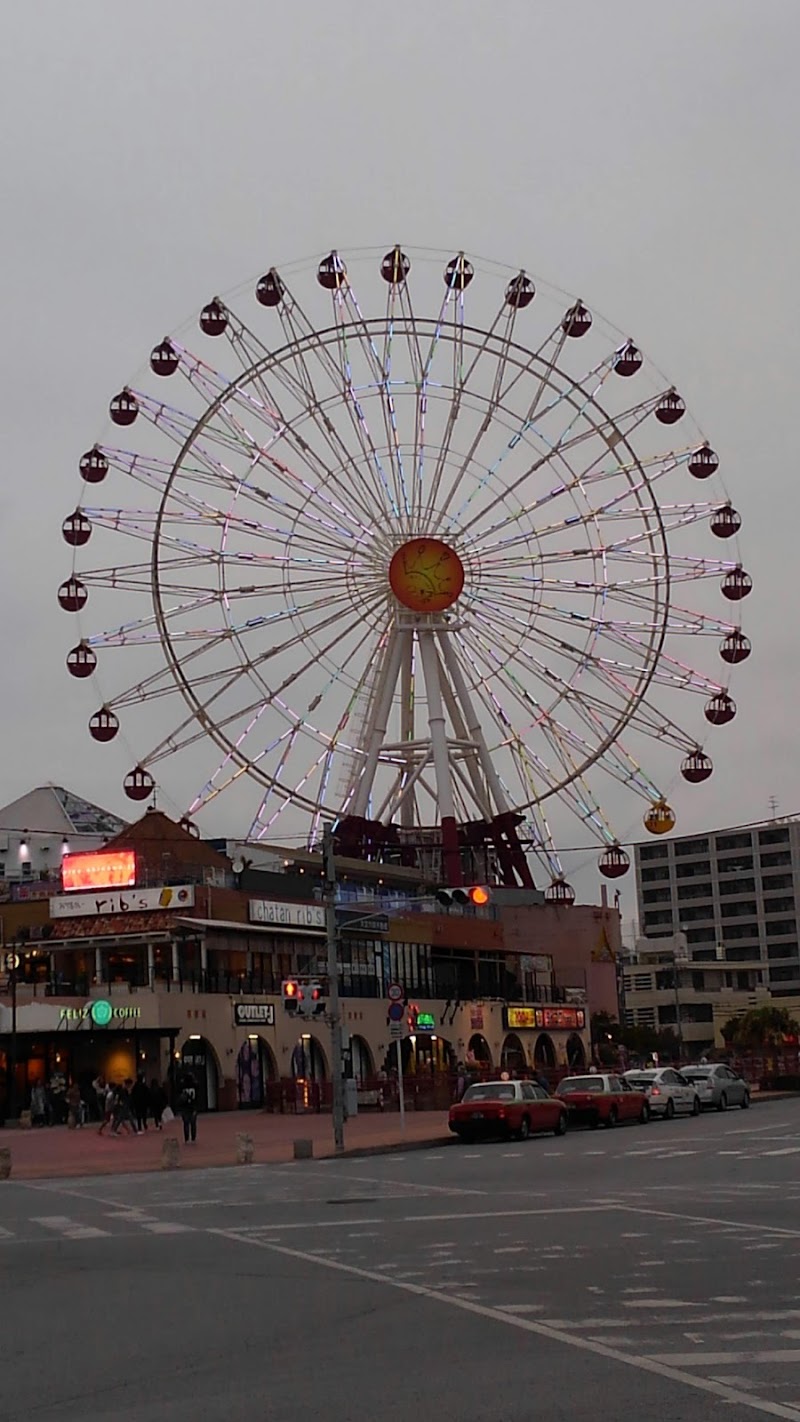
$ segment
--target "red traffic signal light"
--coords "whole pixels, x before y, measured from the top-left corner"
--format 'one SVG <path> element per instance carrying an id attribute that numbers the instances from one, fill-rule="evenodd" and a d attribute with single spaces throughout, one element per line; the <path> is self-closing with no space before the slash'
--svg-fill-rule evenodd
<path id="1" fill-rule="evenodd" d="M 303 993 L 299 983 L 293 979 L 283 980 L 281 989 L 284 1007 L 285 1011 L 293 1014 L 298 1012 L 303 997 Z"/>
<path id="2" fill-rule="evenodd" d="M 492 891 L 490 887 L 485 885 L 472 885 L 461 888 L 446 889 L 444 888 L 436 890 L 435 896 L 439 903 L 448 906 L 453 904 L 462 905 L 471 904 L 477 907 L 481 907 L 490 903 L 492 896 Z"/>

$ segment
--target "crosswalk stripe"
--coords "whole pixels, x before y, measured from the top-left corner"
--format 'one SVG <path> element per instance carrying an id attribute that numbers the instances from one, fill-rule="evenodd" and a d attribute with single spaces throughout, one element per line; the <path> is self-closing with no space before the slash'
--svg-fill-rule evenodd
<path id="1" fill-rule="evenodd" d="M 179 1223 L 163 1222 L 143 1222 L 142 1227 L 148 1232 L 161 1235 L 194 1232 L 193 1227 Z"/>
<path id="2" fill-rule="evenodd" d="M 92 1238 L 110 1237 L 109 1231 L 81 1223 L 65 1216 L 46 1216 L 44 1217 L 30 1217 L 31 1222 L 60 1234 L 65 1238 L 76 1240 Z"/>

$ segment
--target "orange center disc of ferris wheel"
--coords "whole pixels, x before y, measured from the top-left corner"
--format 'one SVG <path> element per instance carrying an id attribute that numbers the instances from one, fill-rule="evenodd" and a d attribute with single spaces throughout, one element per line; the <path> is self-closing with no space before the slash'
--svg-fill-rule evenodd
<path id="1" fill-rule="evenodd" d="M 456 552 L 441 540 L 430 538 L 416 538 L 404 544 L 395 553 L 389 566 L 389 582 L 394 595 L 403 606 L 414 612 L 441 612 L 450 607 L 461 594 L 464 584 L 464 568 Z"/>

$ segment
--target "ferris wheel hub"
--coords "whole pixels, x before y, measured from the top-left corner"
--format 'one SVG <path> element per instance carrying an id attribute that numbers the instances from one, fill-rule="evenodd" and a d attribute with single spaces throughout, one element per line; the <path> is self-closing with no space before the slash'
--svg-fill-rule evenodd
<path id="1" fill-rule="evenodd" d="M 393 594 L 405 608 L 417 612 L 441 612 L 455 604 L 463 589 L 465 576 L 462 562 L 455 550 L 441 540 L 434 538 L 415 538 L 401 545 L 393 555 L 389 568 L 389 581 Z"/>

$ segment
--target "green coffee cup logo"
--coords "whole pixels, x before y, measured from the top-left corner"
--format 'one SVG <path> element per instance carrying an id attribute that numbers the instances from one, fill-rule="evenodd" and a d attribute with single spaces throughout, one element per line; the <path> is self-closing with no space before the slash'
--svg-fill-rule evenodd
<path id="1" fill-rule="evenodd" d="M 92 1002 L 90 1010 L 90 1014 L 93 1022 L 99 1026 L 106 1026 L 111 1021 L 113 1010 L 110 1001 L 99 999 Z"/>

